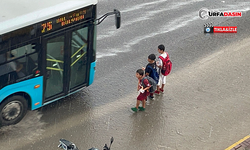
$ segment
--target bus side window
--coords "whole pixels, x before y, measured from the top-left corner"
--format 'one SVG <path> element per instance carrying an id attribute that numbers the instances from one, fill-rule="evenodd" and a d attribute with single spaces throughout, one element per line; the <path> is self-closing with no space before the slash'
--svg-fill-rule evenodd
<path id="1" fill-rule="evenodd" d="M 7 62 L 7 55 L 5 52 L 4 54 L 0 54 L 0 89 L 9 84 L 14 83 L 15 80 L 17 75 L 15 71 L 15 64 L 12 62 L 5 63 Z"/>
<path id="2" fill-rule="evenodd" d="M 0 54 L 0 89 L 5 86 L 6 82 L 5 84 L 6 78 L 4 75 L 5 74 L 4 71 L 4 67 L 5 67 L 3 63 L 7 60 L 6 59 L 4 55 L 5 54 Z"/>
<path id="3" fill-rule="evenodd" d="M 35 52 L 35 49 L 32 49 L 32 48 L 31 44 L 29 44 L 21 47 L 19 47 L 10 51 L 10 55 L 12 58 L 13 59 L 18 58 L 20 59 L 16 59 L 15 64 L 16 62 L 16 71 L 18 75 L 18 78 L 22 78 L 29 75 L 33 74 L 33 72 L 37 67 L 38 54 L 33 52 Z"/>

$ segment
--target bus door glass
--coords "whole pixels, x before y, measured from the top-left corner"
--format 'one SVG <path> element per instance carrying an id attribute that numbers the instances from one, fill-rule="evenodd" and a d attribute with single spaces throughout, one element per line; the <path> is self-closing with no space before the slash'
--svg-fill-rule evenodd
<path id="1" fill-rule="evenodd" d="M 64 84 L 66 84 L 62 81 L 64 81 L 64 46 L 65 44 L 64 35 L 60 36 L 56 36 L 51 38 L 45 38 L 45 47 L 43 48 L 46 48 L 46 71 L 45 78 L 46 82 L 45 87 L 45 94 L 44 92 L 45 99 L 63 92 Z"/>
<path id="2" fill-rule="evenodd" d="M 72 89 L 79 86 L 83 86 L 87 81 L 86 82 L 87 76 L 87 70 L 88 66 L 87 57 L 88 39 L 88 27 L 83 27 L 85 28 L 82 28 L 72 31 L 71 46 L 71 61 L 70 66 L 71 70 L 70 77 L 70 89 Z"/>

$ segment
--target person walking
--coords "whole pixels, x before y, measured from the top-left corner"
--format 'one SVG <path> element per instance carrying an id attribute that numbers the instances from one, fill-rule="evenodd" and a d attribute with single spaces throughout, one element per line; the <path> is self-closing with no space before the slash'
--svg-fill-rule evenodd
<path id="1" fill-rule="evenodd" d="M 160 69 L 159 80 L 157 87 L 157 89 L 154 93 L 158 95 L 161 93 L 159 92 L 163 93 L 164 91 L 164 87 L 166 83 L 166 77 L 170 72 L 172 67 L 172 63 L 169 58 L 169 56 L 167 52 L 165 52 L 165 46 L 162 44 L 158 46 L 158 51 L 160 54 L 160 55 L 157 62 L 156 63 L 157 67 Z"/>
<path id="2" fill-rule="evenodd" d="M 159 79 L 159 75 L 157 71 L 156 60 L 155 62 L 156 57 L 155 54 L 150 54 L 148 57 L 148 62 L 149 62 L 146 67 L 145 69 L 144 67 L 142 68 L 145 72 L 145 76 L 148 76 L 154 79 L 157 85 Z M 154 98 L 153 93 L 154 95 L 154 91 L 150 91 L 150 93 L 149 97 L 152 99 Z"/>
<path id="3" fill-rule="evenodd" d="M 138 91 L 140 92 L 137 98 L 136 107 L 132 108 L 131 109 L 135 112 L 139 111 L 137 110 L 144 111 L 145 109 L 147 96 L 149 95 L 149 89 L 151 86 L 148 80 L 144 75 L 144 71 L 142 69 L 138 69 L 136 72 L 136 76 L 138 80 L 137 92 Z M 139 106 L 142 101 L 142 107 L 139 107 Z"/>

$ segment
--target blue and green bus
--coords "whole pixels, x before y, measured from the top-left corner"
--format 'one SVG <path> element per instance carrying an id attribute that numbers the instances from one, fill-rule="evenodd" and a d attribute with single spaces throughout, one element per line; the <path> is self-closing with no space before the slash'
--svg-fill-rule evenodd
<path id="1" fill-rule="evenodd" d="M 96 61 L 96 25 L 101 23 L 108 15 L 115 14 L 116 23 L 116 27 L 120 28 L 120 12 L 117 10 L 106 14 L 98 19 L 96 18 L 97 0 L 74 0 L 46 1 L 25 1 L 3 0 L 6 5 L 0 10 L 1 14 L 0 19 L 0 125 L 3 126 L 15 124 L 22 120 L 28 110 L 34 110 L 50 103 L 56 101 L 80 90 L 84 87 L 91 85 L 94 80 Z"/>

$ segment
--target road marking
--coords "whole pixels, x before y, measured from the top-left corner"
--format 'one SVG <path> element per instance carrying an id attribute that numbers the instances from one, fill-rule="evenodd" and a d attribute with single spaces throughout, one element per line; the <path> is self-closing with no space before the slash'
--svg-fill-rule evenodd
<path id="1" fill-rule="evenodd" d="M 230 146 L 226 149 L 224 150 L 230 150 L 239 144 L 243 142 L 247 139 L 250 138 L 250 135 L 247 136 L 237 142 Z"/>
<path id="2" fill-rule="evenodd" d="M 173 3 L 169 3 L 171 4 L 166 3 L 164 4 L 168 4 L 166 7 L 167 8 L 155 10 L 145 12 L 139 17 L 134 16 L 133 18 L 128 21 L 127 20 L 123 20 L 122 24 L 122 28 L 117 31 L 118 30 L 114 30 L 113 26 L 106 30 L 104 34 L 101 34 L 97 36 L 97 40 L 102 40 L 106 38 L 112 37 L 117 34 L 118 34 L 124 30 L 121 30 L 123 29 L 127 26 L 135 24 L 142 21 L 148 20 L 155 16 L 155 15 L 159 16 L 157 15 L 166 13 L 166 11 L 172 11 L 184 6 L 191 5 L 195 2 L 205 1 L 203 0 L 199 0 L 195 1 L 183 2 Z M 134 7 L 123 10 L 121 10 L 122 15 L 123 14 L 131 11 L 135 11 L 139 9 L 147 7 L 149 5 L 157 5 L 160 3 L 167 1 L 168 0 L 161 0 L 154 2 L 146 3 L 134 6 Z M 197 12 L 196 11 L 194 16 L 196 16 Z"/>

